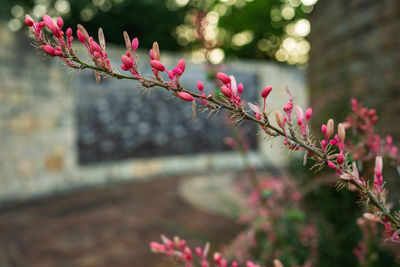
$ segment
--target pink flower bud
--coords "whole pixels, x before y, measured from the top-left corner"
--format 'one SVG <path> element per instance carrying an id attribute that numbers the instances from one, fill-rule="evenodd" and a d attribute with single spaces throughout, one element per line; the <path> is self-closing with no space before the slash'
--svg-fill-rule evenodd
<path id="1" fill-rule="evenodd" d="M 121 58 L 121 60 L 127 69 L 129 69 L 133 67 L 133 63 L 132 60 L 125 55 L 122 55 Z"/>
<path id="2" fill-rule="evenodd" d="M 203 257 L 203 253 L 201 248 L 200 247 L 196 247 L 195 252 L 196 250 L 196 254 L 200 257 Z"/>
<path id="3" fill-rule="evenodd" d="M 344 161 L 344 157 L 342 153 L 338 153 L 340 154 L 337 154 L 337 162 L 340 166 Z"/>
<path id="4" fill-rule="evenodd" d="M 173 69 L 173 73 L 178 76 L 182 75 L 183 73 L 183 71 L 179 68 L 178 67 Z"/>
<path id="5" fill-rule="evenodd" d="M 66 35 L 69 37 L 73 36 L 72 35 L 72 29 L 70 28 L 68 28 L 66 32 Z"/>
<path id="6" fill-rule="evenodd" d="M 234 95 L 238 94 L 237 93 L 237 83 L 235 77 L 232 75 L 229 76 L 231 80 L 230 84 L 231 82 L 230 86 L 231 85 L 230 87 L 233 94 Z"/>
<path id="7" fill-rule="evenodd" d="M 393 138 L 391 136 L 387 136 L 386 139 L 386 141 L 387 145 L 391 146 L 393 143 Z"/>
<path id="8" fill-rule="evenodd" d="M 96 50 L 93 54 L 93 56 L 97 59 L 101 58 L 100 57 L 100 55 Z"/>
<path id="9" fill-rule="evenodd" d="M 306 111 L 306 115 L 305 116 L 308 121 L 311 117 L 312 115 L 312 108 L 308 108 Z"/>
<path id="10" fill-rule="evenodd" d="M 223 86 L 220 88 L 221 92 L 225 97 L 230 98 L 232 97 L 232 92 L 228 87 L 224 86 Z"/>
<path id="11" fill-rule="evenodd" d="M 84 36 L 80 30 L 77 30 L 77 36 L 79 40 L 81 43 L 85 43 L 86 41 L 85 37 Z"/>
<path id="12" fill-rule="evenodd" d="M 272 87 L 270 86 L 268 86 L 264 88 L 261 94 L 261 97 L 265 99 L 266 99 L 272 90 Z"/>
<path id="13" fill-rule="evenodd" d="M 184 256 L 186 260 L 191 261 L 192 259 L 192 253 L 190 248 L 186 246 L 184 249 Z"/>
<path id="14" fill-rule="evenodd" d="M 128 71 L 128 68 L 123 64 L 120 65 L 120 66 L 122 70 L 127 71 Z"/>
<path id="15" fill-rule="evenodd" d="M 184 59 L 180 59 L 177 65 L 177 68 L 181 69 L 182 73 L 185 71 L 185 61 Z"/>
<path id="16" fill-rule="evenodd" d="M 201 267 L 208 267 L 208 264 L 206 260 L 203 260 L 201 264 L 202 264 Z"/>
<path id="17" fill-rule="evenodd" d="M 152 68 L 156 69 L 157 70 L 162 72 L 165 71 L 165 68 L 163 64 L 157 60 L 151 60 L 150 64 Z"/>
<path id="18" fill-rule="evenodd" d="M 331 168 L 336 169 L 336 166 L 333 162 L 329 161 L 328 162 L 328 166 Z"/>
<path id="19" fill-rule="evenodd" d="M 171 70 L 170 70 L 166 71 L 166 72 L 168 76 L 170 80 L 171 78 L 171 80 L 174 79 L 175 75 L 173 71 Z"/>
<path id="20" fill-rule="evenodd" d="M 59 38 L 60 36 L 61 38 L 61 33 L 57 26 L 56 26 L 51 18 L 46 13 L 43 17 L 43 20 L 46 26 L 51 30 L 55 37 Z"/>
<path id="21" fill-rule="evenodd" d="M 382 158 L 381 156 L 377 156 L 376 158 L 375 165 L 375 174 L 377 177 L 381 177 L 382 175 L 382 168 L 383 164 L 382 162 Z"/>
<path id="22" fill-rule="evenodd" d="M 150 244 L 150 248 L 152 252 L 157 253 L 161 253 L 165 251 L 165 246 L 162 244 L 155 242 L 151 242 Z"/>
<path id="23" fill-rule="evenodd" d="M 56 51 L 52 46 L 48 45 L 43 45 L 42 48 L 47 54 L 54 56 L 56 55 Z"/>
<path id="24" fill-rule="evenodd" d="M 184 92 L 179 92 L 178 95 L 178 97 L 185 101 L 192 101 L 194 100 L 193 96 L 188 93 Z"/>
<path id="25" fill-rule="evenodd" d="M 138 38 L 134 38 L 132 41 L 132 47 L 133 51 L 137 50 L 139 43 L 139 42 Z"/>
<path id="26" fill-rule="evenodd" d="M 61 29 L 62 28 L 64 23 L 62 18 L 60 17 L 58 17 L 57 22 L 57 26 Z"/>
<path id="27" fill-rule="evenodd" d="M 280 128 L 284 129 L 285 125 L 285 121 L 283 116 L 280 110 L 277 110 L 275 113 L 275 117 L 276 121 Z"/>
<path id="28" fill-rule="evenodd" d="M 26 15 L 25 20 L 25 24 L 26 26 L 31 27 L 34 25 L 34 22 L 32 18 L 28 15 Z"/>
<path id="29" fill-rule="evenodd" d="M 296 106 L 295 108 L 296 110 L 298 121 L 298 125 L 302 126 L 301 125 L 303 124 L 304 116 L 302 108 L 300 106 Z"/>
<path id="30" fill-rule="evenodd" d="M 222 259 L 222 255 L 220 253 L 216 252 L 215 252 L 213 256 L 213 259 L 216 264 L 220 264 Z"/>
<path id="31" fill-rule="evenodd" d="M 238 93 L 241 94 L 242 94 L 244 88 L 242 83 L 239 83 L 238 88 Z"/>
<path id="32" fill-rule="evenodd" d="M 329 139 L 333 134 L 334 130 L 334 123 L 333 119 L 329 119 L 327 123 L 326 130 L 326 135 Z"/>
<path id="33" fill-rule="evenodd" d="M 154 61 L 153 51 L 154 50 L 150 49 L 149 54 L 149 55 L 152 61 L 153 59 Z"/>
<path id="34" fill-rule="evenodd" d="M 197 87 L 200 92 L 203 92 L 204 88 L 203 83 L 199 80 L 197 84 Z"/>
<path id="35" fill-rule="evenodd" d="M 235 262 L 232 262 L 231 267 L 238 267 L 237 262 L 233 261 Z"/>
<path id="36" fill-rule="evenodd" d="M 324 135 L 325 137 L 326 135 L 327 127 L 324 123 L 321 128 L 322 132 Z"/>
<path id="37" fill-rule="evenodd" d="M 291 112 L 293 108 L 293 104 L 290 102 L 289 102 L 286 104 L 285 105 L 283 109 L 286 113 L 290 113 Z"/>
<path id="38" fill-rule="evenodd" d="M 222 82 L 225 84 L 229 84 L 231 81 L 231 80 L 225 73 L 219 72 L 217 74 L 217 78 Z"/>
<path id="39" fill-rule="evenodd" d="M 338 136 L 341 142 L 343 143 L 345 139 L 345 133 L 346 135 L 345 129 L 342 123 L 339 123 L 338 126 Z"/>
<path id="40" fill-rule="evenodd" d="M 92 50 L 93 51 L 99 51 L 97 52 L 101 53 L 101 49 L 99 45 L 98 46 L 97 42 L 93 41 L 90 42 L 90 47 Z"/>

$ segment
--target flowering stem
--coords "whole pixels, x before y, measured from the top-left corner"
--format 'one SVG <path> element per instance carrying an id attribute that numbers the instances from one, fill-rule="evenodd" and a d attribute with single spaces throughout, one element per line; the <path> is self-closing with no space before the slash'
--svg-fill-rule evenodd
<path id="1" fill-rule="evenodd" d="M 321 160 L 327 163 L 327 158 L 325 154 L 320 152 L 313 147 L 302 142 L 293 135 L 285 135 L 283 131 L 273 126 L 269 123 L 258 119 L 246 113 L 243 109 L 236 106 L 227 104 L 209 95 L 206 99 L 211 102 L 218 105 L 231 112 L 241 116 L 241 118 L 253 121 L 259 124 L 260 126 L 268 128 L 277 134 L 289 139 L 296 143 L 300 147 L 312 153 L 313 157 Z M 350 183 L 357 187 L 362 192 L 368 196 L 371 201 L 394 226 L 399 227 L 398 223 L 388 209 L 367 189 L 363 187 L 354 180 L 350 180 Z M 175 92 L 184 92 L 198 99 L 202 99 L 200 95 L 186 90 L 182 88 L 176 88 L 169 85 L 168 83 L 161 80 L 141 78 L 140 82 L 146 87 L 151 87 L 158 86 L 167 90 L 171 90 Z M 128 76 L 114 72 L 102 67 L 94 66 L 86 63 L 77 58 L 73 58 L 72 60 L 80 64 L 80 69 L 91 69 L 103 72 L 117 79 L 121 79 L 140 80 L 136 77 Z"/>

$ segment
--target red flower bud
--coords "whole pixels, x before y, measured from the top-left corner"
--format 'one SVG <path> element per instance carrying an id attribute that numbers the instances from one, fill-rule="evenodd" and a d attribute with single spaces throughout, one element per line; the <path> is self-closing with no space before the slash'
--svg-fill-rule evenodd
<path id="1" fill-rule="evenodd" d="M 66 34 L 68 37 L 72 36 L 72 29 L 70 28 L 68 28 L 66 32 Z"/>
<path id="2" fill-rule="evenodd" d="M 139 43 L 139 42 L 138 38 L 134 38 L 132 41 L 132 48 L 134 51 L 137 50 Z"/>
<path id="3" fill-rule="evenodd" d="M 344 161 L 344 157 L 343 154 L 339 153 L 341 154 L 337 154 L 337 162 L 340 166 Z"/>
<path id="4" fill-rule="evenodd" d="M 244 88 L 242 83 L 239 83 L 238 88 L 238 93 L 241 94 L 242 93 Z"/>
<path id="5" fill-rule="evenodd" d="M 220 88 L 221 92 L 225 97 L 230 98 L 232 97 L 232 92 L 228 87 L 224 86 L 223 86 Z"/>
<path id="6" fill-rule="evenodd" d="M 179 68 L 178 67 L 173 69 L 173 73 L 178 76 L 182 75 L 183 73 L 183 71 Z"/>
<path id="7" fill-rule="evenodd" d="M 150 64 L 152 68 L 156 69 L 157 70 L 162 72 L 165 71 L 165 68 L 163 64 L 157 60 L 151 60 Z"/>
<path id="8" fill-rule="evenodd" d="M 218 72 L 217 74 L 217 78 L 223 82 L 225 84 L 229 84 L 231 80 L 228 75 L 224 74 L 226 73 Z"/>
<path id="9" fill-rule="evenodd" d="M 194 100 L 193 96 L 188 93 L 184 92 L 179 92 L 178 95 L 178 97 L 185 101 L 192 101 Z"/>
<path id="10" fill-rule="evenodd" d="M 61 32 L 58 28 L 54 23 L 51 18 L 51 17 L 46 14 L 43 16 L 43 20 L 46 26 L 51 30 L 55 37 L 59 38 L 60 36 L 61 38 Z"/>
<path id="11" fill-rule="evenodd" d="M 128 68 L 123 64 L 120 65 L 120 66 L 122 70 L 127 71 L 128 71 Z"/>
<path id="12" fill-rule="evenodd" d="M 28 15 L 26 15 L 25 21 L 25 25 L 29 27 L 33 26 L 34 24 L 34 22 L 32 18 Z"/>
<path id="13" fill-rule="evenodd" d="M 305 116 L 308 121 L 311 117 L 312 115 L 312 108 L 308 108 L 306 111 L 306 115 Z"/>
<path id="14" fill-rule="evenodd" d="M 81 43 L 85 43 L 86 41 L 85 37 L 84 36 L 80 30 L 77 30 L 77 36 L 79 40 Z"/>
<path id="15" fill-rule="evenodd" d="M 185 60 L 184 59 L 180 59 L 177 65 L 177 69 L 178 68 L 182 70 L 182 74 L 185 70 Z"/>
<path id="16" fill-rule="evenodd" d="M 203 83 L 199 80 L 197 84 L 197 87 L 200 92 L 203 92 L 204 88 Z"/>
<path id="17" fill-rule="evenodd" d="M 52 47 L 49 45 L 43 45 L 42 48 L 47 54 L 54 56 L 56 55 L 56 50 Z"/>
<path id="18" fill-rule="evenodd" d="M 261 94 L 262 98 L 264 98 L 264 99 L 268 97 L 268 96 L 272 90 L 272 87 L 270 86 L 268 86 L 264 88 Z"/>
<path id="19" fill-rule="evenodd" d="M 327 127 L 324 123 L 321 127 L 321 130 L 324 135 L 325 137 L 326 135 Z"/>
<path id="20" fill-rule="evenodd" d="M 61 29 L 63 27 L 63 23 L 64 23 L 62 18 L 60 17 L 58 17 L 57 22 L 57 26 Z"/>
<path id="21" fill-rule="evenodd" d="M 121 60 L 127 69 L 129 69 L 133 67 L 133 63 L 132 60 L 125 55 L 122 55 L 121 58 Z"/>

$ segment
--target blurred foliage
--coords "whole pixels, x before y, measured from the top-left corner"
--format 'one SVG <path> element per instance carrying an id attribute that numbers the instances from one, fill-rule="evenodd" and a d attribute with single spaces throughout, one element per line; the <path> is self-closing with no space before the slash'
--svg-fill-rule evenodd
<path id="1" fill-rule="evenodd" d="M 335 263 L 334 266 L 361 266 L 352 250 L 357 247 L 358 242 L 362 239 L 361 231 L 356 222 L 358 218 L 362 217 L 362 209 L 357 208 L 357 202 L 359 198 L 357 192 L 351 192 L 345 188 L 339 191 L 333 187 L 333 183 L 334 179 L 323 181 L 326 177 L 336 177 L 329 168 L 325 168 L 316 174 L 312 174 L 308 169 L 313 165 L 309 161 L 306 166 L 302 166 L 302 160 L 298 157 L 290 157 L 289 173 L 295 177 L 304 188 L 308 188 L 307 192 L 304 196 L 303 205 L 305 205 L 306 211 L 313 219 L 318 226 L 319 238 L 319 244 L 318 267 L 328 267 Z M 399 266 L 394 262 L 394 253 L 383 246 L 381 246 L 378 237 L 373 244 L 374 246 L 375 258 L 373 263 L 368 266 Z M 377 226 L 382 230 L 383 226 L 379 224 Z"/>
<path id="2" fill-rule="evenodd" d="M 162 49 L 171 50 L 182 50 L 193 51 L 196 47 L 196 36 L 192 21 L 194 10 L 208 11 L 209 28 L 207 37 L 221 43 L 223 56 L 234 57 L 273 59 L 291 64 L 303 64 L 307 62 L 309 46 L 308 42 L 304 40 L 310 29 L 309 21 L 304 19 L 308 13 L 312 11 L 314 5 L 317 0 L 175 0 L 3 0 L 0 9 L 0 19 L 8 23 L 10 30 L 16 31 L 22 28 L 25 13 L 29 13 L 35 19 L 39 19 L 46 13 L 53 17 L 62 16 L 65 21 L 65 25 L 75 25 L 80 22 L 92 33 L 96 33 L 100 24 L 104 29 L 107 41 L 119 44 L 123 43 L 122 33 L 124 29 L 132 35 L 140 38 L 141 46 L 149 48 L 155 39 L 159 42 Z"/>

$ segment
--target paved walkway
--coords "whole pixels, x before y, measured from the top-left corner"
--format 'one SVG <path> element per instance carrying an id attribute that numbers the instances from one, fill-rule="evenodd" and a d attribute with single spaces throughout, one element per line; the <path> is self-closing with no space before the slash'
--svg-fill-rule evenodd
<path id="1" fill-rule="evenodd" d="M 17 266 L 41 267 L 88 266 L 104 267 L 145 266 L 152 267 L 173 266 L 165 262 L 161 256 L 151 254 L 148 247 L 149 241 L 158 240 L 161 233 L 171 236 L 177 234 L 186 238 L 190 244 L 202 244 L 207 240 L 213 241 L 213 245 L 220 245 L 234 237 L 239 228 L 232 219 L 218 215 L 206 213 L 192 207 L 179 196 L 178 188 L 183 177 L 175 177 L 146 182 L 112 185 L 103 188 L 86 190 L 60 197 L 26 203 L 12 207 L 0 209 L 0 267 Z"/>

